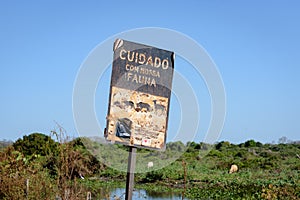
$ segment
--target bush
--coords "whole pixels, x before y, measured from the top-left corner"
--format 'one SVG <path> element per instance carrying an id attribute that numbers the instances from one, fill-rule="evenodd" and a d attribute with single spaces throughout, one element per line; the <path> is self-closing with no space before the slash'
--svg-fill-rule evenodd
<path id="1" fill-rule="evenodd" d="M 249 140 L 245 142 L 245 147 L 256 147 L 256 142 L 253 140 Z"/>
<path id="2" fill-rule="evenodd" d="M 163 180 L 165 178 L 164 175 L 163 171 L 161 170 L 154 170 L 156 171 L 151 171 L 146 173 L 146 175 L 142 180 L 142 182 L 146 183 L 147 182 L 154 182 Z"/>
<path id="3" fill-rule="evenodd" d="M 223 142 L 219 142 L 216 146 L 216 149 L 219 150 L 222 148 L 226 148 L 231 146 L 230 142 L 226 141 L 221 141 Z"/>
<path id="4" fill-rule="evenodd" d="M 219 157 L 220 158 L 224 157 L 224 154 L 221 152 L 217 150 L 211 150 L 208 154 L 208 156 L 215 157 Z"/>
<path id="5" fill-rule="evenodd" d="M 25 156 L 21 152 L 17 151 L 11 146 L 4 151 L 0 153 L 0 199 L 7 199 L 11 200 L 18 199 L 25 199 L 26 197 L 29 199 L 43 199 L 54 198 L 56 191 L 55 186 L 53 188 L 54 182 L 49 176 L 47 172 L 39 162 L 37 159 L 29 164 L 26 160 Z M 28 191 L 26 186 L 27 178 L 29 184 Z"/>
<path id="6" fill-rule="evenodd" d="M 25 156 L 38 155 L 44 156 L 57 151 L 57 143 L 50 137 L 40 133 L 31 133 L 33 134 L 23 136 L 23 138 L 22 139 L 18 139 L 13 145 L 14 148 L 24 154 Z"/>

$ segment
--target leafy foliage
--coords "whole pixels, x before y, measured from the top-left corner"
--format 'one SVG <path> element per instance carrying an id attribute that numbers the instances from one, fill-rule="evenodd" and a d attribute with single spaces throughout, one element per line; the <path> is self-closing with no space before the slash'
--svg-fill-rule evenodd
<path id="1" fill-rule="evenodd" d="M 54 199 L 57 194 L 63 199 L 83 199 L 84 195 L 83 191 L 86 191 L 78 181 L 80 177 L 91 175 L 98 172 L 102 167 L 98 161 L 85 149 L 79 138 L 72 140 L 65 136 L 63 130 L 59 129 L 54 135 L 58 136 L 56 142 L 48 136 L 38 133 L 34 133 L 17 140 L 13 145 L 0 152 L 0 172 L 1 176 L 0 181 L 0 199 Z M 25 182 L 29 181 L 29 187 L 27 192 Z"/>
<path id="2" fill-rule="evenodd" d="M 55 152 L 57 147 L 57 143 L 49 136 L 45 135 L 41 133 L 31 133 L 33 134 L 23 136 L 23 138 L 22 139 L 18 139 L 13 145 L 14 148 L 22 153 L 26 156 L 39 155 L 44 156 L 48 155 L 53 152 Z"/>
<path id="3" fill-rule="evenodd" d="M 193 199 L 300 199 L 300 142 L 290 142 L 285 138 L 281 138 L 279 144 L 264 144 L 251 140 L 238 144 L 233 144 L 227 141 L 222 141 L 214 145 L 193 142 L 189 142 L 185 145 L 181 142 L 168 143 L 165 153 L 143 149 L 138 149 L 139 153 L 149 153 L 163 159 L 168 159 L 175 152 L 181 155 L 176 161 L 164 168 L 135 175 L 136 187 L 145 187 L 149 190 L 155 191 L 164 188 L 176 188 L 176 191 L 183 192 L 185 197 Z M 104 188 L 110 185 L 115 187 L 116 181 L 125 183 L 126 173 L 109 168 L 100 163 L 84 146 L 81 138 L 72 139 L 67 137 L 63 129 L 59 126 L 57 131 L 52 131 L 52 136 L 56 136 L 55 141 L 49 136 L 38 133 L 34 133 L 17 140 L 12 146 L 4 147 L 0 153 L 0 199 L 45 199 L 54 199 L 56 195 L 66 199 L 84 199 L 86 191 L 92 191 L 94 195 L 99 193 L 99 187 Z M 229 169 L 232 164 L 238 165 L 239 171 L 233 174 L 228 173 Z M 30 185 L 28 194 L 26 190 L 25 183 L 28 178 Z M 128 146 L 116 145 L 120 149 L 128 150 Z M 79 177 L 85 177 L 84 181 Z"/>
<path id="4" fill-rule="evenodd" d="M 28 199 L 41 199 L 54 198 L 55 193 L 52 189 L 54 183 L 49 177 L 46 170 L 41 166 L 38 159 L 34 161 L 29 163 L 25 156 L 21 152 L 17 151 L 12 147 L 10 146 L 0 153 L 0 199 L 23 199 L 27 196 Z M 34 192 L 26 194 L 26 185 L 25 185 L 27 178 L 30 182 L 29 191 L 34 190 Z"/>

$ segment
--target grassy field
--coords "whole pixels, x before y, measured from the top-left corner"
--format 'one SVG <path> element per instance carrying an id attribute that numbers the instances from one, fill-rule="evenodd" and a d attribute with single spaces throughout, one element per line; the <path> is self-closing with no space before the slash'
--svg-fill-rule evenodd
<path id="1" fill-rule="evenodd" d="M 164 160 L 174 156 L 174 152 L 178 152 L 178 158 L 168 166 L 154 171 L 149 170 L 145 173 L 136 173 L 135 178 L 135 187 L 154 192 L 162 192 L 175 191 L 190 199 L 300 199 L 300 144 L 295 142 L 276 144 L 263 144 L 252 140 L 239 144 L 234 144 L 224 141 L 213 145 L 191 142 L 183 145 L 181 142 L 169 143 L 165 152 L 155 152 L 139 148 L 138 153 L 144 152 Z M 85 199 L 87 191 L 91 191 L 93 195 L 108 192 L 110 188 L 125 187 L 126 173 L 121 171 L 115 170 L 102 164 L 90 154 L 82 143 L 81 139 L 67 140 L 55 142 L 49 137 L 41 135 L 33 135 L 19 140 L 12 144 L 2 148 L 0 158 L 0 199 L 21 199 L 26 197 L 30 199 L 53 199 L 58 196 L 74 199 Z M 238 172 L 230 174 L 228 172 L 232 164 L 236 164 L 239 168 Z M 30 182 L 28 189 L 25 184 L 27 178 Z M 129 148 L 118 145 L 123 151 Z M 79 178 L 82 173 L 85 177 L 84 181 Z"/>

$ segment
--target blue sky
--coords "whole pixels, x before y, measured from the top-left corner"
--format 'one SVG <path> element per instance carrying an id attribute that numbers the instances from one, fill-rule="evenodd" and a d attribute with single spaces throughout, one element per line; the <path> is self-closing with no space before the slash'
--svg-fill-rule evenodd
<path id="1" fill-rule="evenodd" d="M 260 1 L 256 0 L 246 1 L 221 1 L 214 0 L 210 1 L 92 1 L 0 1 L 0 85 L 1 97 L 0 106 L 1 114 L 0 139 L 8 139 L 15 140 L 24 135 L 34 132 L 41 132 L 47 134 L 55 127 L 55 121 L 64 127 L 70 135 L 77 135 L 72 112 L 72 92 L 77 73 L 84 60 L 97 45 L 114 34 L 131 29 L 145 27 L 159 27 L 171 29 L 184 33 L 203 46 L 216 64 L 224 82 L 227 100 L 227 110 L 225 124 L 219 140 L 226 140 L 237 143 L 252 139 L 264 142 L 278 141 L 280 137 L 285 136 L 292 140 L 299 140 L 300 130 L 299 116 L 300 108 L 299 76 L 300 72 L 300 15 L 299 11 L 300 5 L 299 1 Z M 198 93 L 199 99 L 203 99 L 199 136 L 205 132 L 209 122 L 209 95 L 203 86 L 194 83 L 191 77 L 191 85 Z M 104 106 L 96 105 L 99 122 L 104 124 L 107 106 L 106 101 Z M 99 100 L 106 99 L 108 91 L 100 80 L 99 90 L 96 96 Z M 193 76 L 192 72 L 187 72 L 185 76 Z M 105 76 L 110 77 L 109 69 Z M 199 141 L 201 136 L 194 138 Z M 183 66 L 184 62 L 177 63 Z"/>

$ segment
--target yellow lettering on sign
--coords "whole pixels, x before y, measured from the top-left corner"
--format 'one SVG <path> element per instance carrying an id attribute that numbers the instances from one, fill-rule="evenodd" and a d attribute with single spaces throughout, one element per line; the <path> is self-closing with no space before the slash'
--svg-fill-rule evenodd
<path id="1" fill-rule="evenodd" d="M 139 67 L 138 66 L 130 65 L 131 64 L 126 64 L 125 68 L 127 72 L 128 71 L 135 72 L 135 73 L 139 73 Z"/>
<path id="2" fill-rule="evenodd" d="M 156 87 L 156 80 L 153 78 L 147 76 L 136 74 L 134 74 L 130 72 L 126 73 L 125 74 L 125 79 L 126 81 L 138 84 L 142 84 Z"/>
<path id="3" fill-rule="evenodd" d="M 146 65 L 144 64 L 157 68 L 168 69 L 169 65 L 169 61 L 168 58 L 166 58 L 162 59 L 162 58 L 157 56 L 153 57 L 152 55 L 147 56 L 146 53 L 141 53 L 133 51 L 128 51 L 124 49 L 121 49 L 120 52 L 120 59 L 124 60 L 128 60 L 130 62 L 136 63 L 142 65 Z"/>
<path id="4" fill-rule="evenodd" d="M 149 65 L 153 66 L 153 63 L 152 56 L 149 56 L 147 60 L 147 65 Z"/>
<path id="5" fill-rule="evenodd" d="M 134 53 L 136 52 L 132 52 L 128 51 L 127 56 L 128 61 L 133 62 L 134 58 Z"/>
<path id="6" fill-rule="evenodd" d="M 161 59 L 159 57 L 155 57 L 154 62 L 154 67 L 159 68 L 161 64 Z"/>
<path id="7" fill-rule="evenodd" d="M 127 59 L 126 58 L 125 56 L 124 58 L 124 53 L 126 53 L 126 50 L 122 49 L 120 52 L 120 58 L 123 60 Z"/>
<path id="8" fill-rule="evenodd" d="M 139 62 L 138 63 L 142 65 L 145 63 L 146 59 L 146 55 L 141 53 L 139 56 Z"/>
<path id="9" fill-rule="evenodd" d="M 166 70 L 166 68 L 167 70 L 169 66 L 169 62 L 168 59 L 163 59 L 162 64 L 162 68 Z"/>

